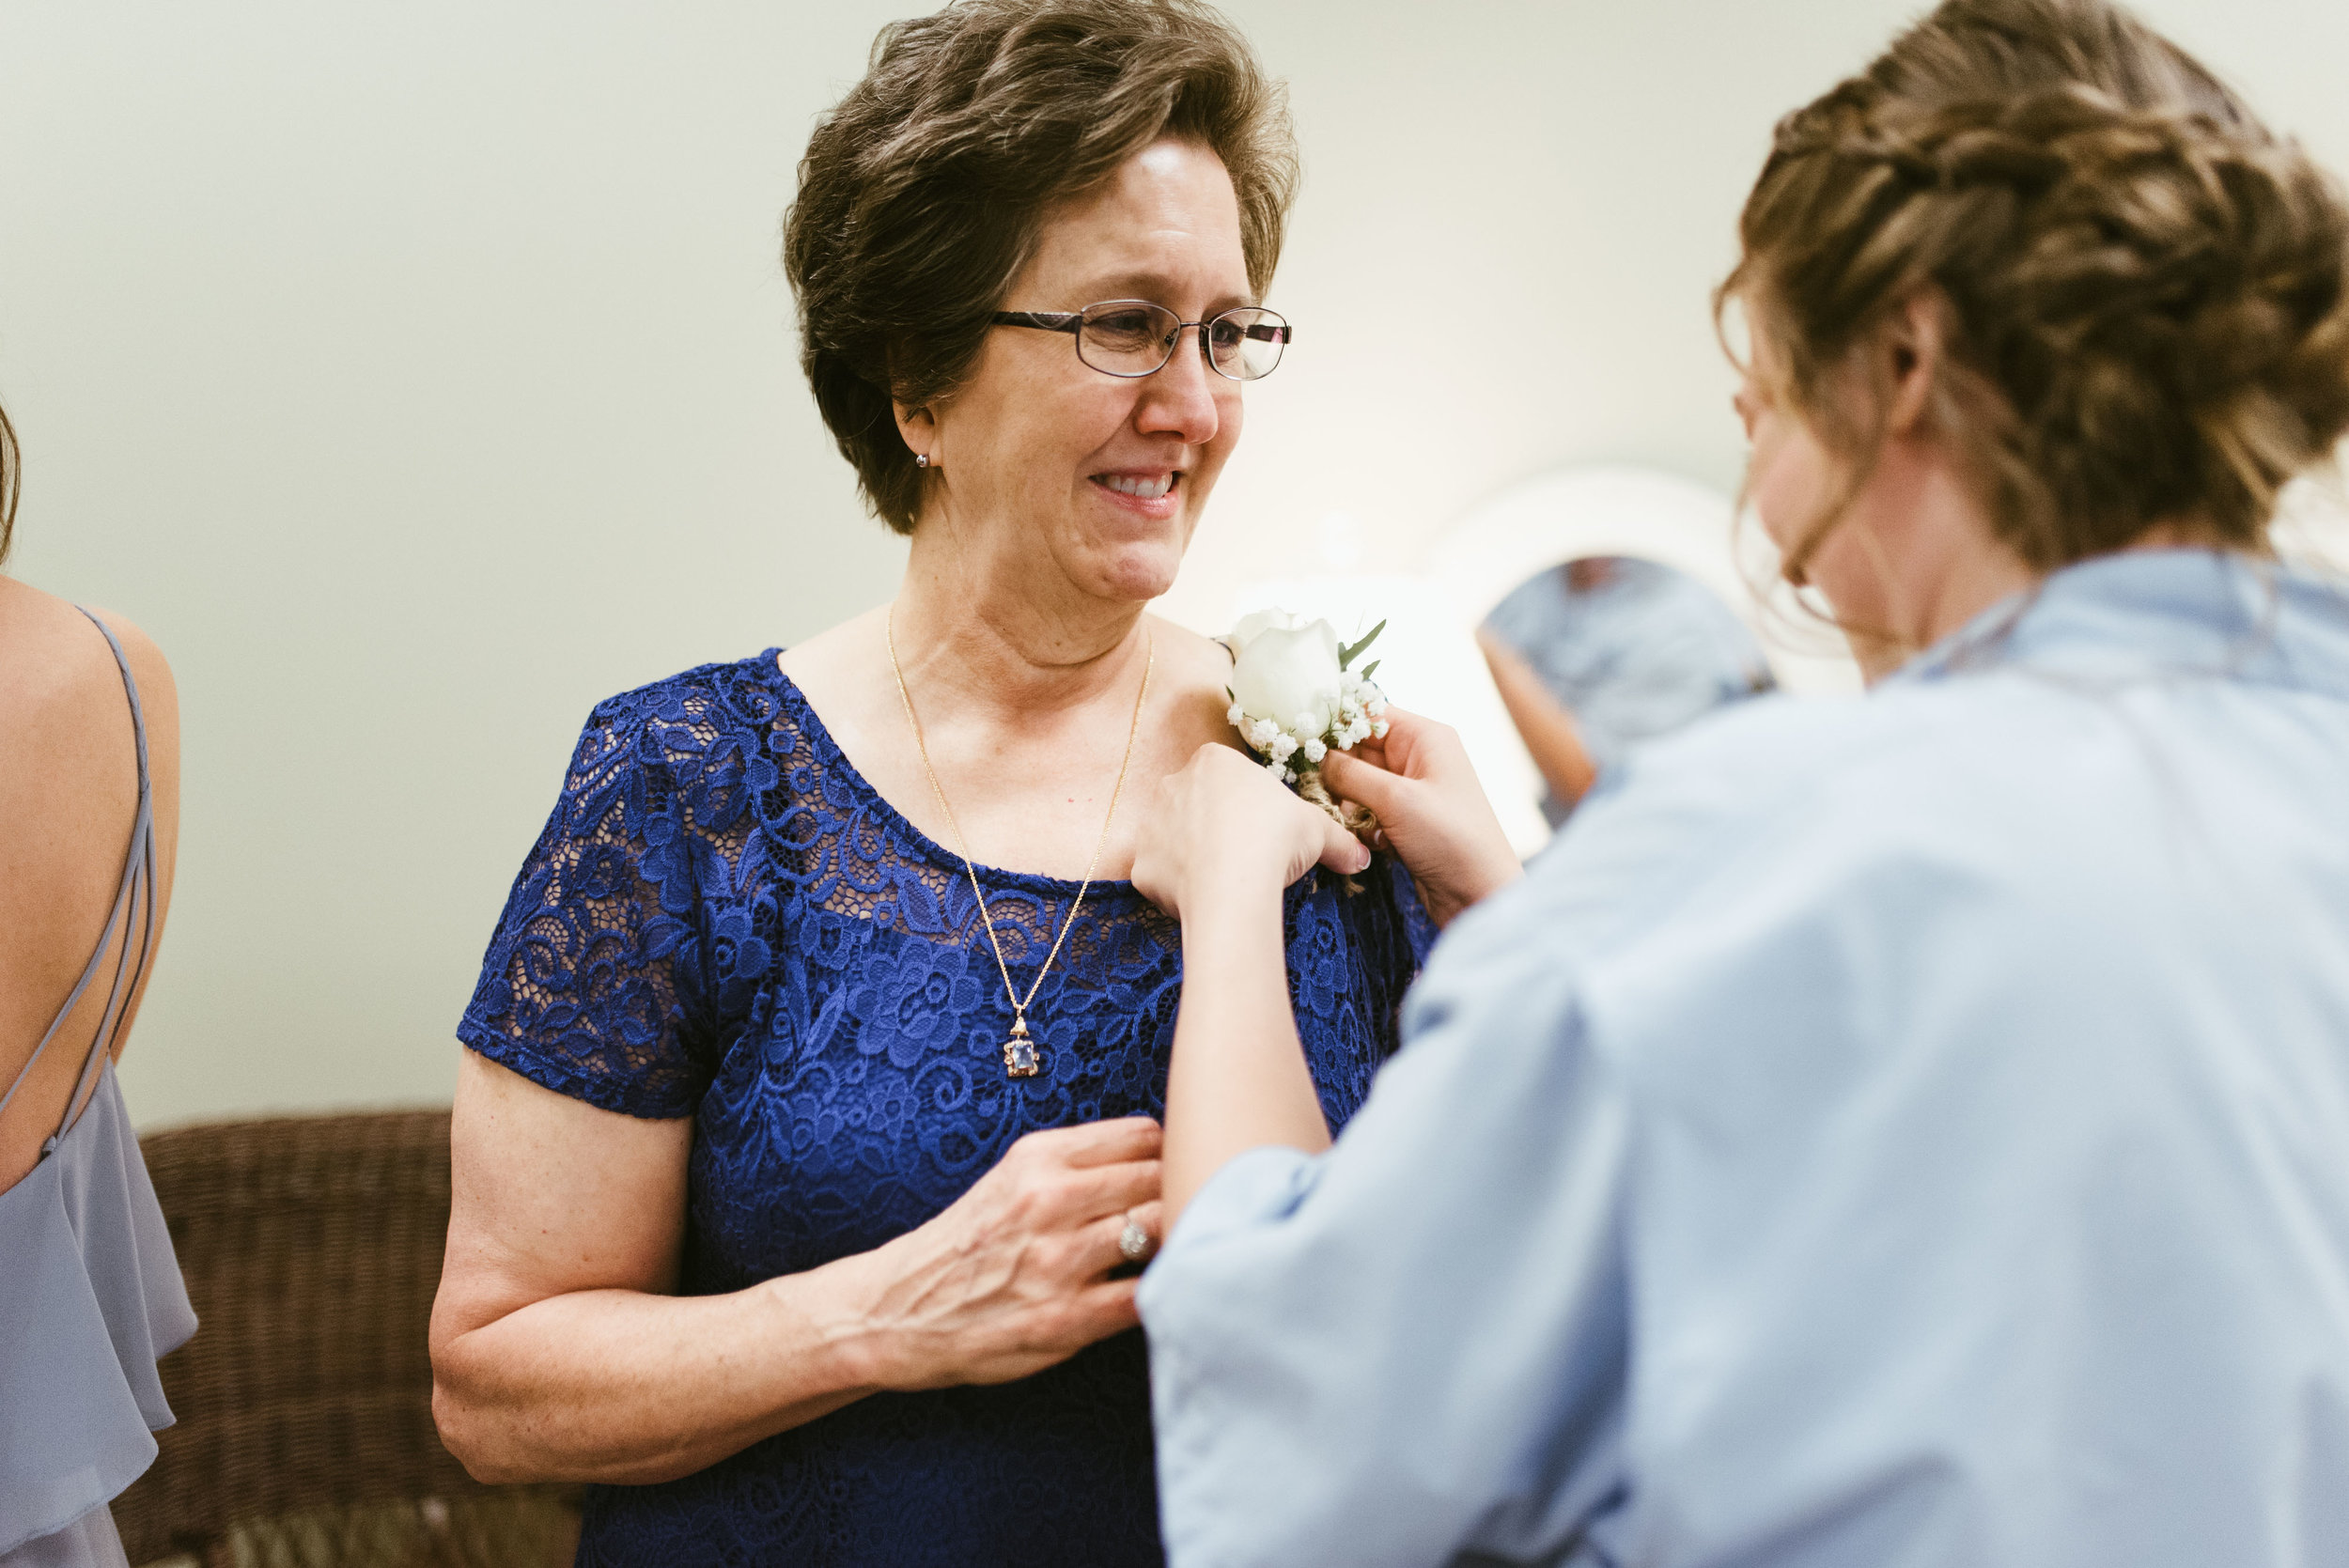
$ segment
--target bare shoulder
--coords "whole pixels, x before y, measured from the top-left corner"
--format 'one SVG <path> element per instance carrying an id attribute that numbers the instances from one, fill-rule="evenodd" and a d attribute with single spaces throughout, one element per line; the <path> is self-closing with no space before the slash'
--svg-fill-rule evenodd
<path id="1" fill-rule="evenodd" d="M 1156 614 L 1145 616 L 1160 663 L 1172 669 L 1178 669 L 1194 679 L 1206 679 L 1220 690 L 1226 682 L 1233 660 L 1223 644 Z"/>
<path id="2" fill-rule="evenodd" d="M 850 672 L 862 672 L 871 664 L 873 652 L 881 645 L 887 608 L 883 605 L 861 613 L 792 644 L 779 656 L 778 663 L 785 674 L 802 688 L 830 686 Z"/>
<path id="3" fill-rule="evenodd" d="M 897 722 L 897 698 L 886 653 L 886 605 L 863 613 L 790 646 L 777 660 L 781 670 L 819 717 L 834 742 L 862 766 L 870 755 L 874 737 Z"/>
<path id="4" fill-rule="evenodd" d="M 161 647 L 136 623 L 114 610 L 93 606 L 88 610 L 116 636 L 137 689 L 159 789 L 166 776 L 177 785 L 179 740 L 179 697 L 175 675 Z M 115 673 L 110 656 L 101 660 L 107 673 Z"/>
<path id="5" fill-rule="evenodd" d="M 121 675 L 103 635 L 80 607 L 12 579 L 0 577 L 0 666 L 10 677 L 0 685 L 0 709 L 8 734 L 32 740 L 30 747 L 10 747 L 9 756 L 54 772 L 85 760 L 100 771 L 117 770 L 132 736 Z M 125 616 L 94 611 L 120 642 L 140 694 L 149 737 L 150 754 L 161 752 L 177 774 L 178 708 L 176 686 L 168 663 L 153 641 Z"/>
<path id="6" fill-rule="evenodd" d="M 138 624 L 117 611 L 93 605 L 85 611 L 43 594 L 65 612 L 73 647 L 78 650 L 76 703 L 100 727 L 117 734 L 128 731 L 120 673 L 108 647 L 86 618 L 94 615 L 118 642 L 137 691 L 148 751 L 161 882 L 159 906 L 167 906 L 176 858 L 180 790 L 180 722 L 176 677 L 161 647 Z"/>
<path id="7" fill-rule="evenodd" d="M 1156 615 L 1147 617 L 1158 664 L 1157 680 L 1170 708 L 1167 716 L 1176 723 L 1190 747 L 1210 739 L 1232 744 L 1237 739 L 1224 715 L 1229 705 L 1230 655 L 1222 644 Z"/>
<path id="8" fill-rule="evenodd" d="M 150 709 L 166 708 L 176 716 L 177 707 L 176 679 L 162 649 L 142 628 L 120 612 L 99 606 L 89 606 L 86 613 L 97 617 L 118 641 L 139 689 L 143 706 Z"/>

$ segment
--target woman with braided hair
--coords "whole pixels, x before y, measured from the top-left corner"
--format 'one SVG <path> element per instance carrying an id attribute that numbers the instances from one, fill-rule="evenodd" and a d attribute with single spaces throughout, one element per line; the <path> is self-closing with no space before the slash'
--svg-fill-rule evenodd
<path id="1" fill-rule="evenodd" d="M 1324 761 L 1330 786 L 1371 807 L 1434 908 L 1460 908 L 1406 1007 L 1404 1047 L 1331 1146 L 1279 988 L 1278 892 L 1315 858 L 1315 826 L 1260 776 L 1206 752 L 1172 779 L 1135 861 L 1136 883 L 1181 916 L 1187 965 L 1161 1147 L 1167 1243 L 1143 1281 L 1166 1540 L 1176 1567 L 1302 1562 L 2279 1567 L 2349 1562 L 2349 593 L 2273 555 L 2266 534 L 2279 487 L 2325 459 L 2349 425 L 2349 210 L 2338 187 L 2173 45 L 2101 0 L 1949 0 L 1858 76 L 1785 119 L 1742 217 L 1743 256 L 1719 295 L 1750 329 L 1739 410 L 1752 442 L 1748 491 L 1791 577 L 1824 598 L 1863 660 L 1873 690 L 1851 703 L 1757 702 L 1644 753 L 1605 784 L 1524 877 L 1513 880 L 1446 734 L 1400 716 L 1377 754 Z"/>

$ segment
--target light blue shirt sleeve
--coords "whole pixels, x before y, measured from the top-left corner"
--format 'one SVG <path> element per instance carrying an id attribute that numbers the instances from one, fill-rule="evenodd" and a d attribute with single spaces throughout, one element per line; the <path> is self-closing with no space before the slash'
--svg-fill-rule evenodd
<path id="1" fill-rule="evenodd" d="M 1617 1493 L 1626 1301 L 1619 1194 L 1628 1137 L 1625 1104 L 1601 1062 L 1582 1047 L 1573 975 L 1548 955 L 1521 948 L 1429 976 L 1409 1003 L 1413 1046 L 1387 1068 L 1347 1133 L 1347 1159 L 1266 1148 L 1233 1160 L 1196 1198 L 1143 1281 L 1170 1560 L 1180 1565 L 1439 1563 L 1464 1540 L 1514 1558 L 1541 1557 L 1571 1537 Z"/>

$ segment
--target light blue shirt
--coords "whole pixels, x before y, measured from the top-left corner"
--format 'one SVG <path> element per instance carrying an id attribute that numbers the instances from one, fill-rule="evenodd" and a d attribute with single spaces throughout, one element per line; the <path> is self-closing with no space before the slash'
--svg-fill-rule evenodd
<path id="1" fill-rule="evenodd" d="M 1485 1561 L 1801 1568 L 2235 1568 L 2349 1563 L 2349 599 L 2323 580 L 2185 551 L 2106 558 L 2058 574 L 2033 600 L 2004 605 L 1860 700 L 1755 703 L 1641 754 L 1515 886 L 1455 924 L 1407 1005 L 1407 1043 L 1330 1154 L 1253 1150 L 1206 1186 L 1144 1278 L 1165 1532 L 1174 1568 Z"/>

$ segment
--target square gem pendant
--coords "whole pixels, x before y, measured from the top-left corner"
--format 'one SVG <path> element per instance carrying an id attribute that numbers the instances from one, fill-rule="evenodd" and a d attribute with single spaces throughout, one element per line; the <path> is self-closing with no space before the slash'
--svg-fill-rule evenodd
<path id="1" fill-rule="evenodd" d="M 1039 1056 L 1035 1043 L 1028 1034 L 1023 1019 L 1016 1018 L 1011 1035 L 1006 1040 L 1003 1048 L 1004 1066 L 1008 1077 L 1022 1078 L 1035 1076 L 1039 1070 Z"/>

